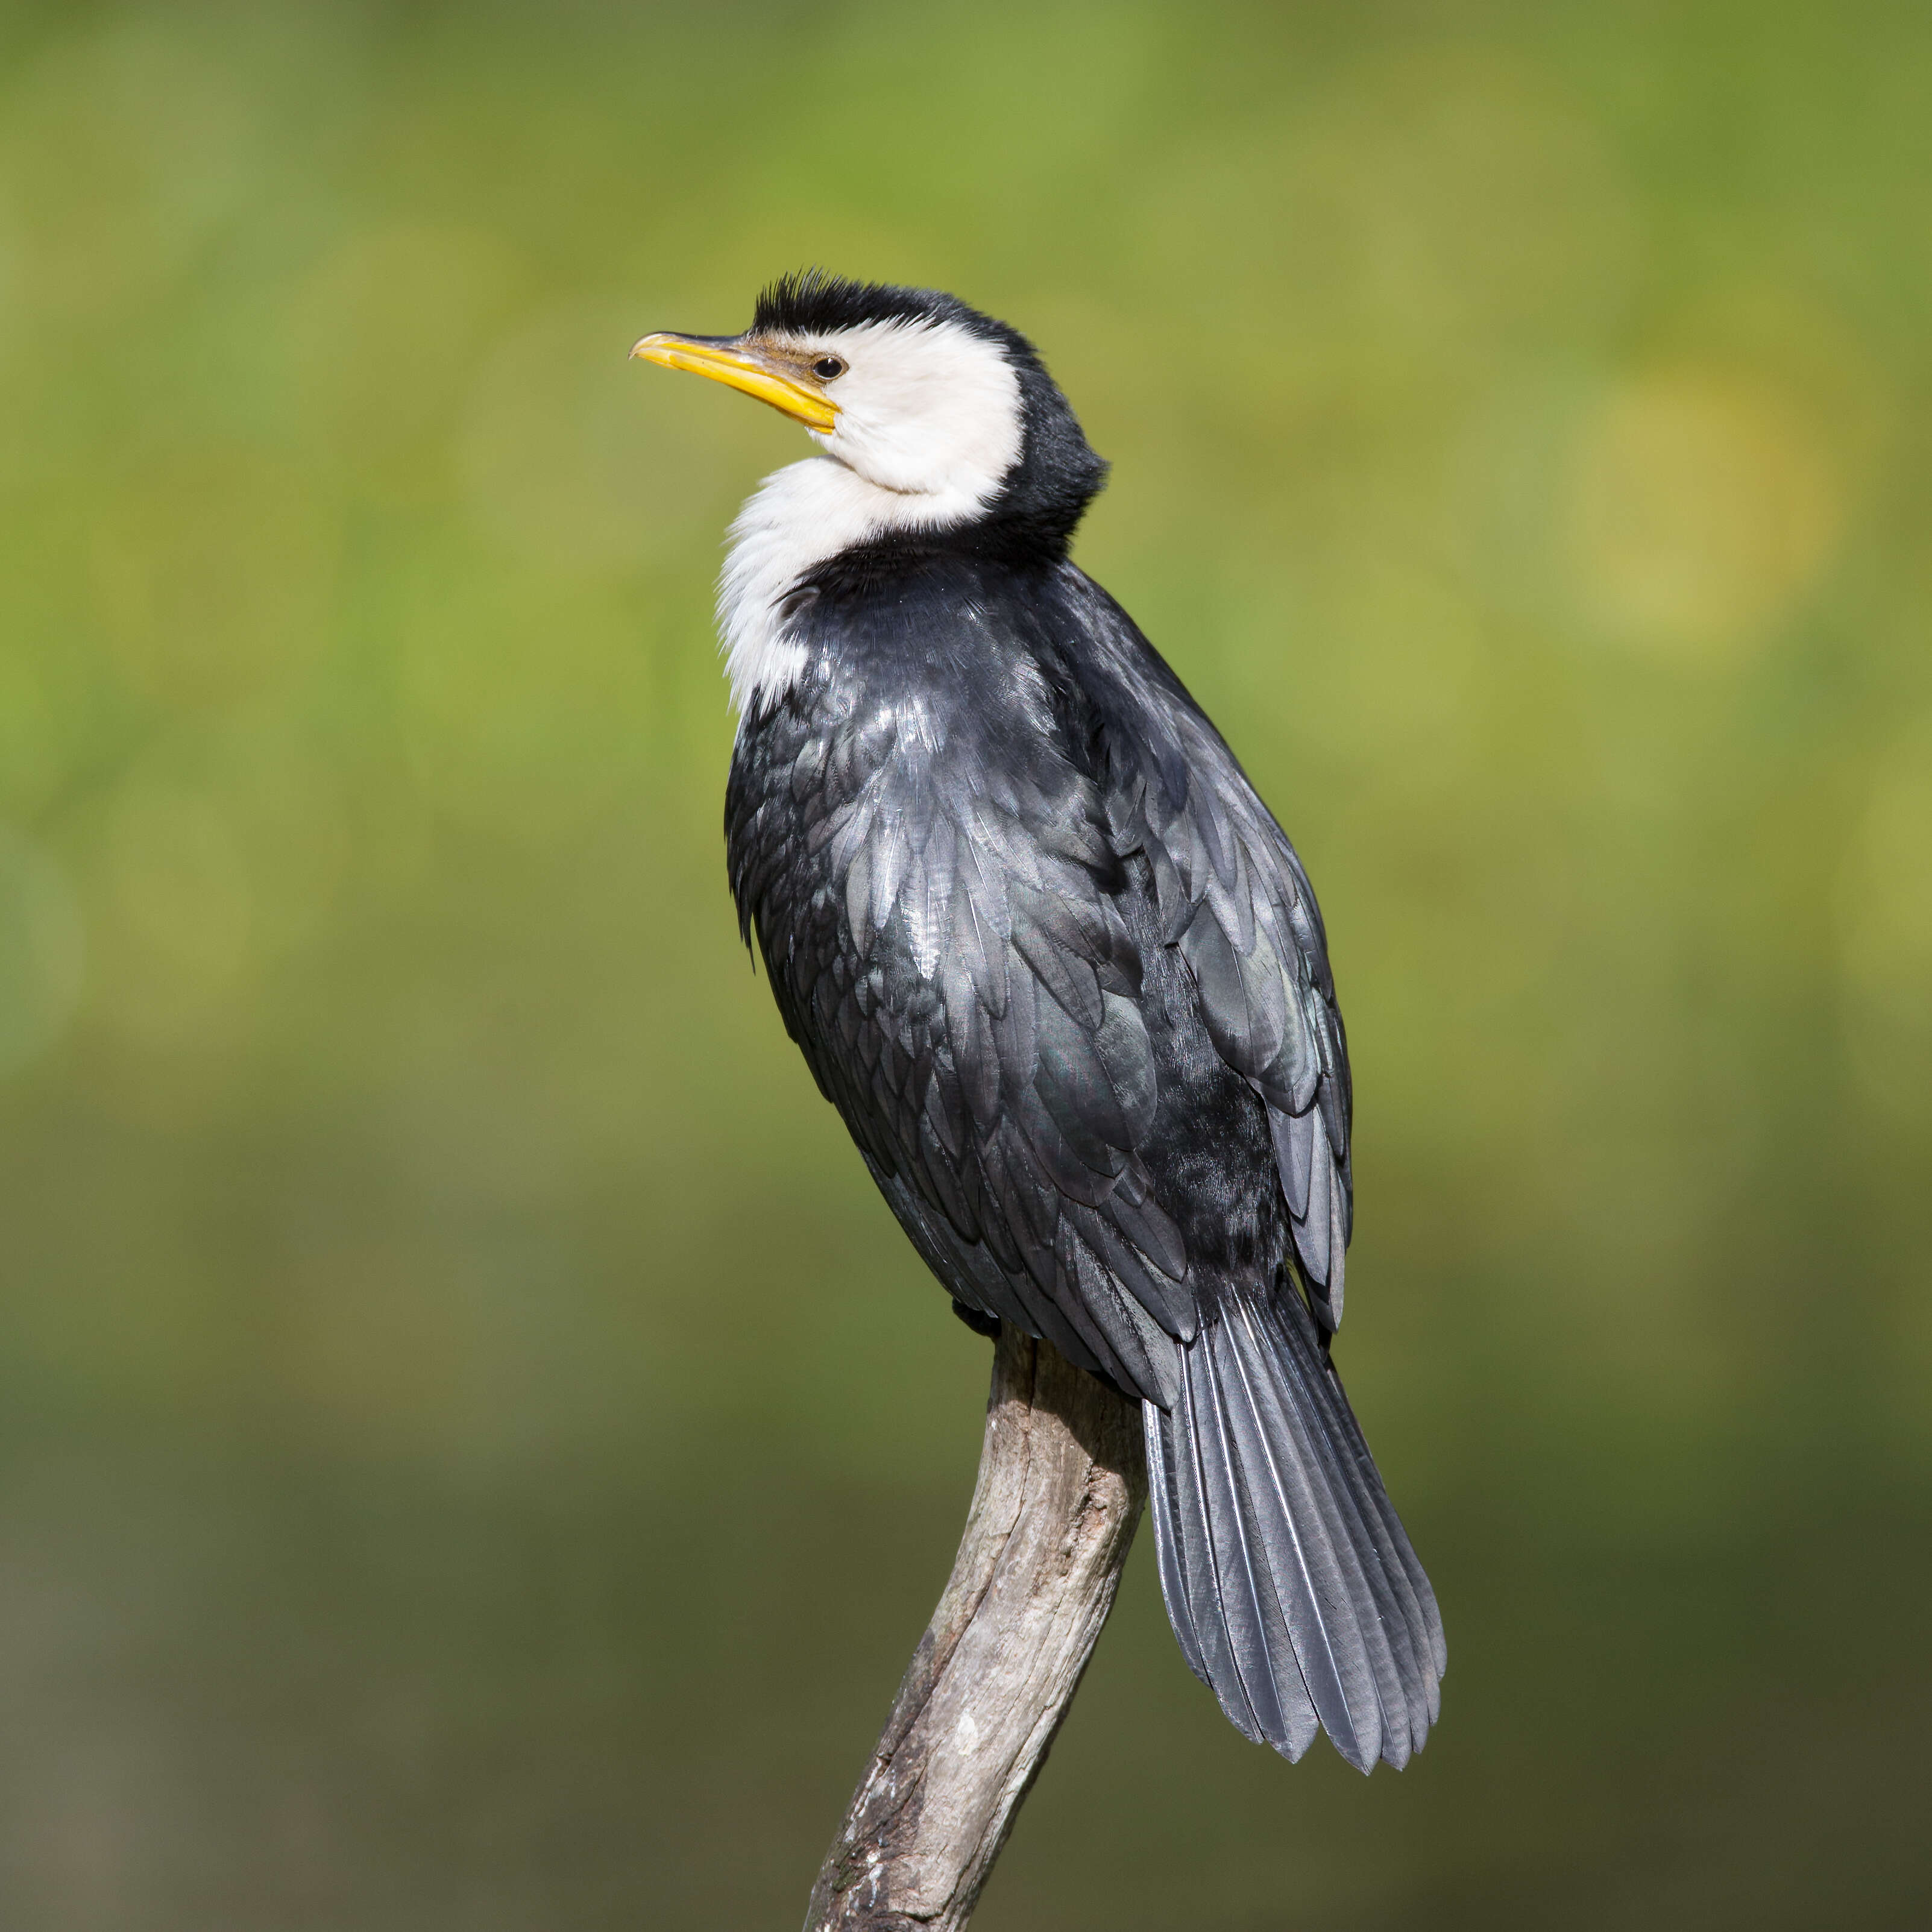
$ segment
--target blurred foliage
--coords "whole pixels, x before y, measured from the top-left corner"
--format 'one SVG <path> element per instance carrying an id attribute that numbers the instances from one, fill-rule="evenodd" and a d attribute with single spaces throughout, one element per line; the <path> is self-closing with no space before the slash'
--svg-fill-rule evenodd
<path id="1" fill-rule="evenodd" d="M 850 6 L 65 4 L 0 10 L 0 1883 L 20 1932 L 790 1923 L 949 1559 L 971 1475 L 986 1354 L 920 1274 L 746 966 L 721 875 L 720 795 L 731 732 L 708 626 L 718 538 L 754 478 L 802 447 L 775 415 L 624 362 L 644 329 L 735 328 L 762 280 L 802 262 L 951 287 L 1034 333 L 1116 471 L 1079 554 L 1138 616 L 1233 738 L 1323 892 L 1358 1061 L 1360 1216 L 1343 1365 L 1449 1616 L 1445 1723 L 1413 1770 L 1363 1784 L 1322 1748 L 1298 1771 L 1240 1743 L 1180 1664 L 1144 1556 L 982 1915 L 1002 1928 L 1902 1926 L 1932 1913 L 1924 1604 L 1932 1579 L 1932 653 L 1930 14 L 1884 4 Z"/>

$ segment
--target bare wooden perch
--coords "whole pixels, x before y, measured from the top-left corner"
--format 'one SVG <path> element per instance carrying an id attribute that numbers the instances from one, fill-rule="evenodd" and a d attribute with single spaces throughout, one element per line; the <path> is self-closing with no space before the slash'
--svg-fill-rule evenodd
<path id="1" fill-rule="evenodd" d="M 899 1688 L 890 1717 L 824 1864 L 811 1900 L 805 1932 L 952 1932 L 966 1924 L 1018 1809 L 1064 1718 L 1111 1607 L 1146 1494 L 1140 1407 L 1007 1324 L 996 1345 L 982 1460 L 966 1528 L 948 1585 Z"/>

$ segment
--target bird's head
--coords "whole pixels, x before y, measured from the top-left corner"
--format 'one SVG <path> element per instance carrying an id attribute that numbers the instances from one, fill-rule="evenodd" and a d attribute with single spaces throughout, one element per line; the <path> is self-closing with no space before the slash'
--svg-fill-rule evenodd
<path id="1" fill-rule="evenodd" d="M 1018 332 L 940 292 L 849 281 L 812 271 L 779 280 L 760 296 L 750 328 L 732 338 L 653 333 L 636 344 L 633 356 L 715 379 L 760 399 L 802 424 L 829 455 L 879 488 L 905 499 L 904 521 L 940 529 L 968 524 L 1064 553 L 1067 536 L 1104 478 L 1106 466 L 1091 451 L 1072 412 L 1030 344 Z"/>

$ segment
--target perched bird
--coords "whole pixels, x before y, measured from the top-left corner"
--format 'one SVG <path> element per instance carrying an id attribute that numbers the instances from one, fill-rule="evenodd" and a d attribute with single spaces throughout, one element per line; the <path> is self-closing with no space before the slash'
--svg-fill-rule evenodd
<path id="1" fill-rule="evenodd" d="M 1107 470 L 1026 338 L 947 294 L 808 273 L 775 283 L 740 336 L 647 335 L 634 355 L 724 382 L 802 422 L 824 452 L 768 477 L 737 518 L 720 586 L 720 628 L 739 723 L 725 806 L 730 879 L 747 943 L 754 928 L 784 1022 L 912 1243 L 974 1328 L 1014 1323 L 1142 1403 L 1160 1581 L 1182 1652 L 1242 1733 L 1298 1759 L 1320 1727 L 1358 1768 L 1406 1762 L 1438 1714 L 1445 1643 L 1432 1591 L 1394 1512 L 1330 1360 L 1352 1220 L 1351 1080 L 1322 918 L 1302 863 L 1220 735 L 1121 607 L 1069 560 L 1070 538 Z"/>

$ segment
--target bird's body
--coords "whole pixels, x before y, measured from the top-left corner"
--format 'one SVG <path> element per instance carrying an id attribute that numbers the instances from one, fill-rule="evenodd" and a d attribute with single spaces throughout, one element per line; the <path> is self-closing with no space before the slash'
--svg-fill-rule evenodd
<path id="1" fill-rule="evenodd" d="M 1105 472 L 1024 340 L 944 296 L 808 280 L 779 286 L 728 352 L 853 376 L 854 443 L 778 473 L 748 506 L 724 581 L 723 623 L 741 715 L 726 809 L 730 878 L 745 928 L 755 932 L 784 1022 L 912 1242 L 973 1326 L 1013 1322 L 1142 1402 L 1162 1586 L 1182 1650 L 1243 1732 L 1298 1757 L 1320 1726 L 1360 1768 L 1406 1762 L 1436 1715 L 1444 1647 L 1432 1594 L 1385 1495 L 1329 1360 L 1351 1216 L 1349 1072 L 1322 925 L 1301 863 L 1219 734 L 1121 608 L 1067 559 L 1067 538 Z M 865 351 L 882 358 L 877 414 L 902 435 L 866 442 Z M 951 428 L 934 398 L 966 394 Z"/>

